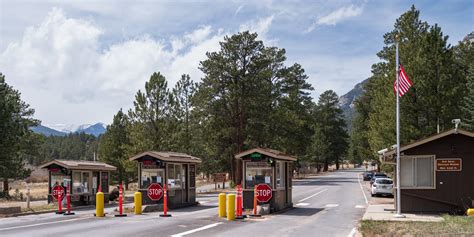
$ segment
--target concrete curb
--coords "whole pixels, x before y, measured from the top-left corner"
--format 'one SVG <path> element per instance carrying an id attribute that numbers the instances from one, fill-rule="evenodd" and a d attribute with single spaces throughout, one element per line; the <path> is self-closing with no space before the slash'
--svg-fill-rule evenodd
<path id="1" fill-rule="evenodd" d="M 37 215 L 41 214 L 54 213 L 58 210 L 55 209 L 54 210 L 50 210 L 26 212 L 19 213 L 6 215 L 0 216 L 0 218 L 4 218 L 15 217 L 31 215 Z M 95 206 L 79 206 L 77 207 L 71 208 L 71 211 L 88 210 L 94 210 L 95 208 Z M 106 204 L 105 203 L 104 208 L 114 207 L 119 205 L 116 203 L 112 203 L 110 204 Z M 125 203 L 124 201 L 124 204 L 128 204 L 130 202 Z M 67 209 L 63 208 L 64 211 L 67 211 L 65 210 Z"/>

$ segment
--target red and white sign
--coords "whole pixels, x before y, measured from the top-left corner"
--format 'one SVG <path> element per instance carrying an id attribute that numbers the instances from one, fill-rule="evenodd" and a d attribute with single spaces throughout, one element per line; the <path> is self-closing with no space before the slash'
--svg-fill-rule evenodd
<path id="1" fill-rule="evenodd" d="M 161 199 L 163 195 L 163 190 L 162 186 L 158 183 L 151 183 L 147 190 L 147 196 L 153 201 L 157 201 Z"/>
<path id="2" fill-rule="evenodd" d="M 61 201 L 64 198 L 65 194 L 64 188 L 62 186 L 58 185 L 54 185 L 52 188 L 52 197 L 56 200 L 60 199 L 59 198 L 60 195 L 61 197 Z"/>
<path id="3" fill-rule="evenodd" d="M 265 203 L 272 199 L 272 188 L 267 184 L 258 184 L 256 187 L 256 193 L 257 201 L 260 202 Z"/>

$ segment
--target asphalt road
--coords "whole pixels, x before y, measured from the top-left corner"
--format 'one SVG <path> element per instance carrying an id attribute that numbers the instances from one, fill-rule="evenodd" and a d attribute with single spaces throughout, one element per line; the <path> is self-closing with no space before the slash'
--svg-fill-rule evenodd
<path id="1" fill-rule="evenodd" d="M 99 236 L 103 237 L 116 236 L 249 236 L 257 235 L 262 236 L 351 236 L 367 205 L 367 198 L 363 193 L 360 177 L 362 169 L 338 171 L 325 176 L 321 176 L 293 182 L 293 201 L 295 208 L 276 214 L 268 215 L 260 219 L 248 219 L 241 221 L 228 221 L 217 217 L 217 195 L 200 195 L 198 199 L 200 206 L 179 209 L 171 211 L 172 217 L 168 218 L 159 217 L 157 213 L 147 213 L 139 216 L 131 215 L 121 218 L 113 217 L 112 215 L 102 218 L 93 217 L 93 210 L 83 211 L 77 211 L 75 216 L 61 216 L 52 213 L 0 219 L 0 236 L 81 236 L 86 237 Z M 111 213 L 114 208 L 109 208 L 105 211 Z"/>

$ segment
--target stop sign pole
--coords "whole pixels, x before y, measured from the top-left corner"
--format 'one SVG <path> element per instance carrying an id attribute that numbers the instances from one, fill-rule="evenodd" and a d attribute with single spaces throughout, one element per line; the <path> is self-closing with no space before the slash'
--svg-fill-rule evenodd
<path id="1" fill-rule="evenodd" d="M 53 199 L 56 199 L 58 203 L 58 212 L 57 210 L 56 214 L 62 214 L 66 213 L 62 210 L 62 201 L 64 194 L 64 190 L 62 186 L 58 185 L 54 185 L 52 189 L 52 195 Z"/>

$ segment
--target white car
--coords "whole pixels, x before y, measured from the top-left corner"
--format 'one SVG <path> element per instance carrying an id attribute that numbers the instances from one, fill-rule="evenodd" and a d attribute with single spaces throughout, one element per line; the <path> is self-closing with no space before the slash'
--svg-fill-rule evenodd
<path id="1" fill-rule="evenodd" d="M 371 187 L 371 196 L 382 195 L 393 195 L 393 180 L 389 178 L 376 178 L 374 182 Z"/>

